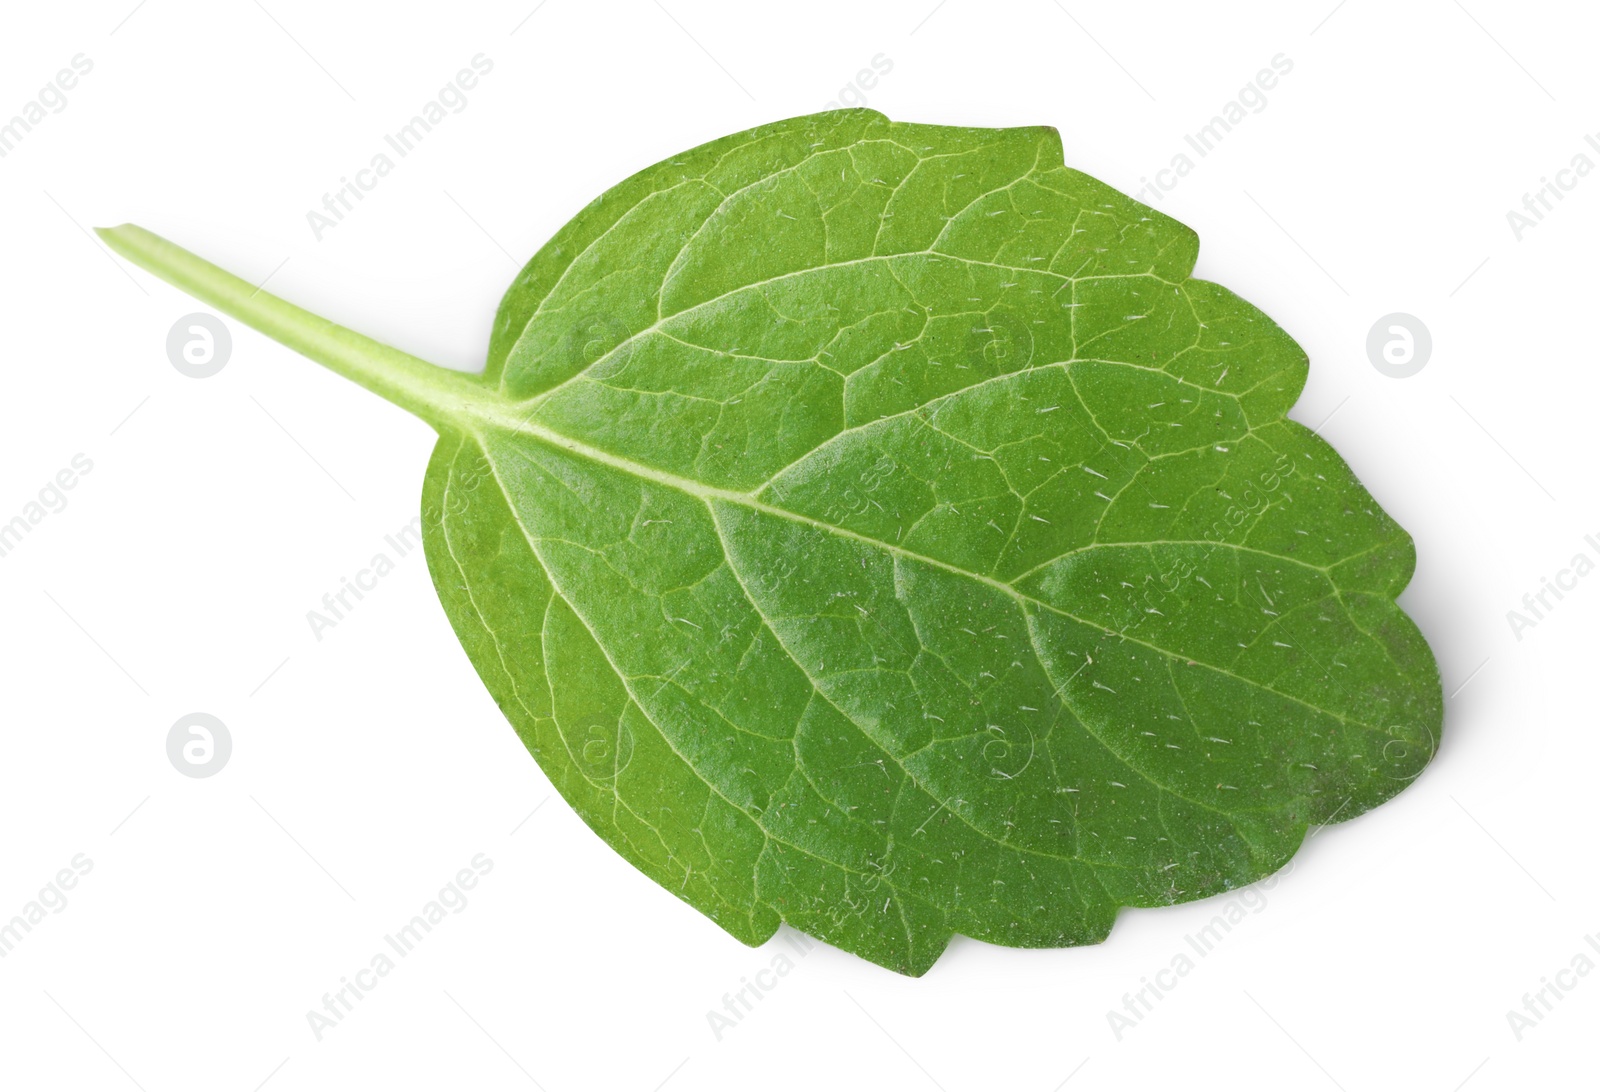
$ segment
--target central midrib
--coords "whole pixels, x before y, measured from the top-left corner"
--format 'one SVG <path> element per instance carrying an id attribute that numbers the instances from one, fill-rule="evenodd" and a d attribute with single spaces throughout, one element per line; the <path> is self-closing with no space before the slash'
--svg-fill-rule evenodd
<path id="1" fill-rule="evenodd" d="M 766 503 L 754 492 L 742 492 L 716 487 L 630 460 L 573 438 L 531 420 L 493 392 L 484 389 L 483 396 L 455 403 L 462 412 L 451 416 L 482 444 L 485 429 L 534 439 L 549 446 L 700 499 L 709 506 L 714 501 L 738 505 L 760 513 L 810 527 L 881 550 L 908 561 L 919 563 L 980 583 L 1016 601 L 1025 612 L 1031 606 L 1148 649 L 1176 661 L 1205 668 L 1351 726 L 1391 738 L 1382 728 L 1320 706 L 1260 681 L 1241 676 L 1229 668 L 1198 659 L 1108 627 L 1026 593 L 1008 583 L 861 533 Z"/>

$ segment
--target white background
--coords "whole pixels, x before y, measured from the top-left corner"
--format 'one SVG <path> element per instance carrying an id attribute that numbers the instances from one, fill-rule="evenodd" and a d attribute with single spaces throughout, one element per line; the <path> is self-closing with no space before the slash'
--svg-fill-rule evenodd
<path id="1" fill-rule="evenodd" d="M 1586 578 L 1519 640 L 1506 616 L 1600 533 L 1594 480 L 1598 171 L 1518 241 L 1505 216 L 1600 133 L 1597 17 L 1587 5 L 1439 0 L 1115 4 L 1102 0 L 726 3 L 654 0 L 334 5 L 302 0 L 15 5 L 0 40 L 0 119 L 82 52 L 94 69 L 0 164 L 0 318 L 5 334 L 0 523 L 17 514 L 79 452 L 94 468 L 0 565 L 5 750 L 0 761 L 0 920 L 20 911 L 79 852 L 94 868 L 0 964 L 0 1084 L 21 1089 L 637 1089 L 1246 1087 L 1438 1090 L 1592 1086 L 1600 974 L 1584 980 L 1518 1040 L 1506 1017 L 1600 932 L 1593 807 L 1600 576 Z M 1259 907 L 1120 1040 L 1106 1019 L 1228 901 L 1125 913 L 1097 948 L 1019 952 L 958 939 L 925 979 L 905 979 L 820 945 L 719 1040 L 705 1015 L 786 947 L 748 950 L 612 854 L 568 811 L 492 704 L 439 609 L 420 551 L 407 556 L 339 626 L 315 640 L 305 616 L 417 513 L 428 428 L 234 322 L 233 359 L 214 379 L 185 379 L 165 357 L 167 329 L 199 305 L 108 255 L 84 228 L 135 220 L 325 315 L 444 365 L 480 367 L 494 306 L 519 263 L 591 197 L 633 171 L 708 138 L 826 106 L 880 53 L 893 69 L 860 98 L 897 119 L 971 125 L 1054 124 L 1070 163 L 1132 193 L 1279 52 L 1294 71 L 1157 206 L 1200 232 L 1200 275 L 1232 287 L 1281 322 L 1311 353 L 1311 379 L 1292 416 L 1322 430 L 1418 544 L 1418 575 L 1402 600 L 1434 646 L 1449 696 L 1443 752 L 1414 786 L 1380 810 L 1317 835 Z M 345 221 L 316 241 L 305 216 L 479 52 L 494 71 Z M 305 1018 L 478 852 L 495 863 L 470 900 L 318 1042 Z M 205 780 L 175 773 L 164 744 L 173 720 L 196 709 L 222 718 L 235 746 L 227 768 Z M 1398 310 L 1433 330 L 1433 358 L 1415 378 L 1387 379 L 1366 358 L 1368 328 Z"/>

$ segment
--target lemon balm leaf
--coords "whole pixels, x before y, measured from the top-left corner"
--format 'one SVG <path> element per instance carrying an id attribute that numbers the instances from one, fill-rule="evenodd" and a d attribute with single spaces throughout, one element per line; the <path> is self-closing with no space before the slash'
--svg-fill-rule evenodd
<path id="1" fill-rule="evenodd" d="M 903 974 L 922 974 L 956 934 L 1010 946 L 1049 947 L 1102 941 L 1119 909 L 1197 900 L 1259 879 L 1286 863 L 1312 826 L 1352 818 L 1403 790 L 1435 753 L 1443 711 L 1438 671 L 1426 642 L 1395 601 L 1414 569 L 1413 545 L 1326 442 L 1286 416 L 1306 380 L 1306 355 L 1270 318 L 1223 287 L 1192 278 L 1198 238 L 1186 227 L 1067 166 L 1053 128 L 975 129 L 894 123 L 868 110 L 801 117 L 725 137 L 650 167 L 599 196 L 530 260 L 502 300 L 481 376 L 443 370 L 309 314 L 132 225 L 101 233 L 119 254 L 427 420 L 440 434 L 422 489 L 427 559 L 442 605 L 482 680 L 554 785 L 594 831 L 642 872 L 750 945 L 786 923 Z"/>

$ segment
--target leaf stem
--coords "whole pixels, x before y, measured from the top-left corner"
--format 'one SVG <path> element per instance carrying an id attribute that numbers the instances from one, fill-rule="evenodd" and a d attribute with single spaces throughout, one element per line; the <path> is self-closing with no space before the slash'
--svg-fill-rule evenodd
<path id="1" fill-rule="evenodd" d="M 165 239 L 134 224 L 95 229 L 108 246 L 133 263 L 208 304 L 423 419 L 439 431 L 451 424 L 471 404 L 497 400 L 495 394 L 474 376 L 435 365 L 319 317 L 253 285 Z"/>

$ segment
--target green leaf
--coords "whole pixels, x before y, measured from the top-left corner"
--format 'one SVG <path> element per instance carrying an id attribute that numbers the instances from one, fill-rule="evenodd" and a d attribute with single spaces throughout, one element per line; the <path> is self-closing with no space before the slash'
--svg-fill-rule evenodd
<path id="1" fill-rule="evenodd" d="M 527 264 L 501 303 L 483 376 L 441 370 L 310 315 L 133 226 L 102 233 L 119 253 L 427 419 L 441 434 L 423 486 L 427 557 L 442 604 L 483 681 L 553 783 L 597 834 L 644 873 L 750 945 L 767 940 L 781 921 L 899 972 L 922 974 L 956 934 L 1028 948 L 1092 943 L 1104 939 L 1118 910 L 1198 899 L 1257 880 L 1285 864 L 1313 825 L 1351 818 L 1397 793 L 1435 752 L 1443 705 L 1432 653 L 1395 601 L 1414 568 L 1413 546 L 1326 443 L 1285 416 L 1306 379 L 1306 356 L 1269 318 L 1224 288 L 1190 277 L 1198 242 L 1191 230 L 1066 166 L 1053 128 L 986 130 L 900 124 L 860 109 L 792 119 L 713 141 L 634 175 L 586 207 Z"/>

